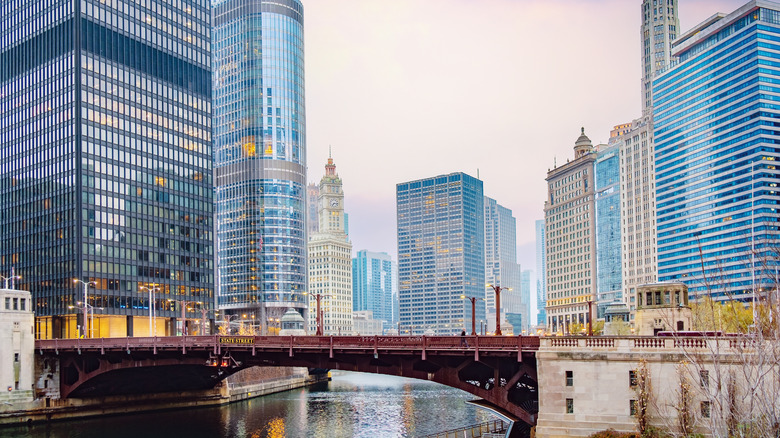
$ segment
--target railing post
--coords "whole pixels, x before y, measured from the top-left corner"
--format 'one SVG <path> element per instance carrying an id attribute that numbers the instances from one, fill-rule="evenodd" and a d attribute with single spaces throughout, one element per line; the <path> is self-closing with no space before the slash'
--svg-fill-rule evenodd
<path id="1" fill-rule="evenodd" d="M 330 335 L 329 340 L 330 347 L 329 348 L 329 358 L 333 359 L 333 335 Z"/>
<path id="2" fill-rule="evenodd" d="M 185 348 L 186 335 L 182 335 L 182 354 L 186 354 L 186 346 Z"/>
<path id="3" fill-rule="evenodd" d="M 378 358 L 378 337 L 376 334 L 374 337 L 374 357 L 375 359 Z"/>
<path id="4" fill-rule="evenodd" d="M 522 361 L 522 340 L 523 342 L 522 336 L 518 335 L 518 339 L 517 348 L 518 349 L 517 356 L 517 362 L 521 363 Z"/>
<path id="5" fill-rule="evenodd" d="M 424 335 L 422 335 L 422 356 L 422 360 L 426 360 L 426 336 Z"/>
<path id="6" fill-rule="evenodd" d="M 104 342 L 105 338 L 103 337 L 100 338 L 101 348 L 101 355 L 104 355 L 105 353 L 104 346 Z"/>
<path id="7" fill-rule="evenodd" d="M 293 342 L 294 336 L 290 335 L 289 353 L 289 357 L 293 357 Z"/>
<path id="8" fill-rule="evenodd" d="M 475 348 L 474 359 L 475 361 L 479 361 L 479 336 L 476 336 L 475 339 Z"/>

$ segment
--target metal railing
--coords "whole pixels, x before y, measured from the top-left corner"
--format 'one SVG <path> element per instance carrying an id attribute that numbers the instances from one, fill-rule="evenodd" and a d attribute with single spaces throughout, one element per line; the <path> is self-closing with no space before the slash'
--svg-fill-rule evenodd
<path id="1" fill-rule="evenodd" d="M 506 432 L 506 423 L 501 420 L 495 420 L 474 425 L 446 431 L 421 437 L 422 438 L 461 438 L 465 437 L 470 438 L 481 437 L 485 434 L 500 434 Z"/>
<path id="2" fill-rule="evenodd" d="M 36 340 L 35 348 L 39 350 L 79 350 L 154 349 L 228 348 L 235 349 L 266 348 L 306 350 L 311 349 L 330 349 L 419 350 L 507 351 L 530 351 L 537 350 L 539 346 L 539 337 L 503 336 L 413 336 L 409 337 L 397 336 L 242 336 L 222 335 L 207 335 L 202 336 L 133 337 L 119 338 L 85 338 Z"/>

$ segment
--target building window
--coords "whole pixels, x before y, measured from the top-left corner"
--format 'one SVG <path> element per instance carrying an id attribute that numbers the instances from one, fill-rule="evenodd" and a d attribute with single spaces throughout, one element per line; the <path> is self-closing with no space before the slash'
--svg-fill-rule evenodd
<path id="1" fill-rule="evenodd" d="M 630 416 L 636 416 L 637 412 L 637 400 L 630 400 Z"/>
<path id="2" fill-rule="evenodd" d="M 18 310 L 18 298 L 13 298 L 13 310 Z"/>
<path id="3" fill-rule="evenodd" d="M 703 418 L 710 418 L 710 402 L 708 401 L 702 401 L 701 404 L 701 414 Z"/>
<path id="4" fill-rule="evenodd" d="M 709 371 L 707 370 L 700 370 L 699 375 L 700 373 L 700 383 L 702 388 L 708 388 L 709 386 Z"/>
<path id="5" fill-rule="evenodd" d="M 566 386 L 573 386 L 573 371 L 566 371 Z"/>
<path id="6" fill-rule="evenodd" d="M 9 297 L 6 297 L 5 300 L 5 308 L 6 310 L 10 310 L 10 304 L 11 302 Z"/>
<path id="7" fill-rule="evenodd" d="M 19 353 L 14 353 L 14 362 L 19 362 Z"/>
<path id="8" fill-rule="evenodd" d="M 637 385 L 637 377 L 636 370 L 629 370 L 629 386 L 632 387 L 636 387 Z"/>
<path id="9" fill-rule="evenodd" d="M 567 414 L 571 414 L 574 413 L 573 403 L 573 399 L 569 398 L 567 398 L 566 401 L 566 412 Z"/>

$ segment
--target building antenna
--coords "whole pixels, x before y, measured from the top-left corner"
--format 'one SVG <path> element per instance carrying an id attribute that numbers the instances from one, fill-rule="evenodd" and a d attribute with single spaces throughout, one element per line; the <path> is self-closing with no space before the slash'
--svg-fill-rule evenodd
<path id="1" fill-rule="evenodd" d="M 477 168 L 477 179 L 479 179 L 479 168 Z"/>
<path id="2" fill-rule="evenodd" d="M 329 145 L 329 158 L 332 158 L 332 147 L 333 146 Z"/>

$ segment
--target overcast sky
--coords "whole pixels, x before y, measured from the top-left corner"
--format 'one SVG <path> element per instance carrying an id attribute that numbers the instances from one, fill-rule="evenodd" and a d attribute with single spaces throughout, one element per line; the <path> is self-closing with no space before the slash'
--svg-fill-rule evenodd
<path id="1" fill-rule="evenodd" d="M 518 258 L 523 268 L 535 270 L 534 220 L 543 219 L 546 170 L 573 157 L 573 147 L 582 126 L 594 144 L 606 143 L 612 126 L 640 116 L 640 0 L 303 0 L 305 11 L 307 141 L 309 181 L 318 183 L 323 174 L 329 145 L 343 183 L 353 249 L 388 252 L 396 259 L 395 186 L 401 182 L 460 171 L 482 179 L 485 194 L 511 210 L 517 219 Z M 739 0 L 679 0 L 681 28 L 685 31 L 717 12 L 730 13 L 747 1 Z"/>

